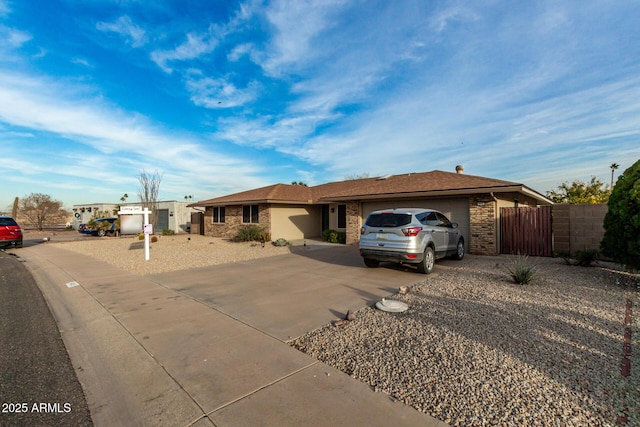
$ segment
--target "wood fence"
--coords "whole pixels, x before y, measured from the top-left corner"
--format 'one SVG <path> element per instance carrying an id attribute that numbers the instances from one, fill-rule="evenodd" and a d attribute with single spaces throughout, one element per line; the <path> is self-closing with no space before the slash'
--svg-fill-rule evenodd
<path id="1" fill-rule="evenodd" d="M 501 252 L 504 254 L 519 254 L 535 256 L 553 256 L 552 209 L 549 205 L 544 207 L 535 207 L 501 208 Z"/>

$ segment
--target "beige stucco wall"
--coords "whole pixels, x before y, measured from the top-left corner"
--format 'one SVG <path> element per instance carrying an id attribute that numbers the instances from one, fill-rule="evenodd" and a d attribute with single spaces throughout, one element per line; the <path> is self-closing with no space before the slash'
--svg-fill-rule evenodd
<path id="1" fill-rule="evenodd" d="M 306 206 L 284 205 L 274 204 L 270 206 L 271 216 L 271 236 L 273 240 L 280 238 L 289 240 L 318 237 L 321 235 L 321 206 Z"/>

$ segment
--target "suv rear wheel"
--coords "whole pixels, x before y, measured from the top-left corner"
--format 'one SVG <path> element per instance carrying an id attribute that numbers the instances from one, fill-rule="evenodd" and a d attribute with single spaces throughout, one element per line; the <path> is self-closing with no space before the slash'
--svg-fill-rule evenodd
<path id="1" fill-rule="evenodd" d="M 364 258 L 364 262 L 367 267 L 373 268 L 377 268 L 379 265 L 379 261 L 374 259 L 366 258 Z"/>
<path id="2" fill-rule="evenodd" d="M 423 259 L 417 266 L 418 271 L 423 274 L 427 274 L 431 273 L 434 267 L 435 259 L 435 253 L 432 247 L 428 246 L 425 251 Z"/>

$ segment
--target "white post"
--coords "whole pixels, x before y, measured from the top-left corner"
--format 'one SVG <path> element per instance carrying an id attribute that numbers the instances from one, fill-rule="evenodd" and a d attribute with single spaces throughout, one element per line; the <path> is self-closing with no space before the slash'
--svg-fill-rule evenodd
<path id="1" fill-rule="evenodd" d="M 144 241 L 145 257 L 145 261 L 147 261 L 150 259 L 149 252 L 149 239 L 150 241 L 149 235 L 145 229 L 144 236 Z M 143 227 L 149 224 L 149 210 L 146 206 L 143 211 L 144 217 L 144 225 Z"/>

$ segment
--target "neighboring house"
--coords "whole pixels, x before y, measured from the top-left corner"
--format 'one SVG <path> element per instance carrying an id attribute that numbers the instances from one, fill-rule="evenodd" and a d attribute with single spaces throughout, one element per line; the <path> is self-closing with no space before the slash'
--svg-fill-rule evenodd
<path id="1" fill-rule="evenodd" d="M 283 238 L 289 240 L 319 237 L 324 229 L 334 229 L 346 232 L 347 244 L 358 243 L 360 228 L 370 212 L 375 210 L 402 207 L 432 208 L 441 211 L 453 221 L 458 223 L 463 234 L 468 252 L 478 254 L 496 254 L 500 252 L 499 217 L 501 207 L 549 205 L 553 203 L 539 193 L 519 183 L 463 174 L 460 166 L 456 173 L 436 171 L 341 181 L 310 187 L 296 185 L 278 184 L 202 201 L 189 205 L 205 208 L 202 234 L 217 237 L 233 237 L 241 226 L 249 224 L 258 224 L 270 232 L 272 239 Z"/>
<path id="2" fill-rule="evenodd" d="M 191 213 L 195 211 L 193 208 L 189 207 L 187 202 L 171 201 L 158 201 L 157 219 L 154 232 L 161 233 L 163 229 L 168 229 L 178 233 L 189 232 L 191 224 Z M 122 203 L 118 204 L 96 203 L 91 204 L 74 205 L 72 209 L 74 218 L 72 225 L 74 229 L 78 229 L 79 224 L 86 223 L 92 218 L 99 216 L 105 217 L 116 216 L 120 206 L 140 206 L 140 203 Z"/>

